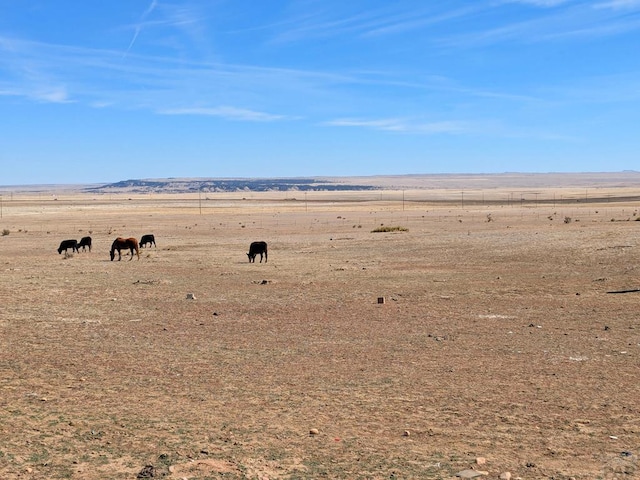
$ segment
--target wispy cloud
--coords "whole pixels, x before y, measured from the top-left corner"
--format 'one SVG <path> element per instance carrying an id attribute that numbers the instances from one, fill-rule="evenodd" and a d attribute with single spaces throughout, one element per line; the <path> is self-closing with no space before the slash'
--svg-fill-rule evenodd
<path id="1" fill-rule="evenodd" d="M 53 103 L 71 103 L 66 89 L 61 87 L 62 88 L 50 88 L 43 90 L 37 90 L 32 93 L 32 96 L 36 99 L 44 102 Z"/>
<path id="2" fill-rule="evenodd" d="M 397 16 L 386 19 L 379 25 L 369 25 L 363 33 L 363 37 L 376 36 L 401 33 L 424 28 L 428 26 L 443 23 L 465 17 L 477 12 L 486 8 L 479 2 L 472 6 L 441 12 L 414 12 L 409 16 Z"/>
<path id="3" fill-rule="evenodd" d="M 287 117 L 280 115 L 276 115 L 252 110 L 226 106 L 210 107 L 182 108 L 159 110 L 158 113 L 165 115 L 195 115 L 221 117 L 226 119 L 235 120 L 259 122 L 270 122 L 287 119 Z"/>
<path id="4" fill-rule="evenodd" d="M 601 8 L 618 10 L 639 9 L 640 7 L 640 0 L 612 0 L 609 1 L 598 3 L 594 6 L 596 9 Z"/>
<path id="5" fill-rule="evenodd" d="M 543 7 L 559 7 L 542 9 L 540 15 L 506 23 L 494 23 L 475 30 L 442 38 L 440 44 L 449 47 L 481 48 L 488 45 L 516 41 L 527 43 L 554 41 L 569 38 L 597 38 L 617 35 L 640 29 L 640 20 L 637 16 L 620 14 L 619 10 L 640 9 L 640 0 L 613 0 L 599 3 L 587 2 L 564 2 L 513 0 L 508 3 L 528 3 Z"/>
<path id="6" fill-rule="evenodd" d="M 553 7 L 568 3 L 573 0 L 506 0 L 506 3 L 517 3 L 530 5 L 547 8 L 548 7 Z"/>
<path id="7" fill-rule="evenodd" d="M 319 2 L 315 9 L 310 11 L 308 4 L 303 12 L 294 11 L 283 21 L 271 23 L 262 27 L 273 27 L 273 41 L 277 43 L 295 42 L 323 38 L 337 38 L 341 37 L 362 38 L 402 34 L 431 26 L 461 19 L 491 8 L 491 5 L 484 2 L 476 2 L 472 5 L 455 8 L 444 8 L 440 5 L 407 1 L 386 4 L 383 8 L 360 8 L 353 2 L 343 2 L 341 8 L 325 9 L 323 3 Z"/>
<path id="8" fill-rule="evenodd" d="M 178 58 L 143 55 L 132 53 L 125 60 L 117 50 L 94 49 L 51 44 L 0 37 L 0 88 L 4 96 L 13 95 L 39 101 L 60 102 L 76 101 L 92 106 L 148 110 L 188 114 L 211 115 L 249 121 L 273 121 L 296 116 L 265 113 L 265 104 L 274 109 L 289 109 L 299 95 L 308 95 L 323 90 L 327 85 L 350 80 L 340 76 L 321 72 L 197 61 Z M 257 104 L 258 108 L 246 108 L 247 104 Z M 244 107 L 234 106 L 233 102 Z"/>
<path id="9" fill-rule="evenodd" d="M 439 134 L 459 134 L 468 131 L 468 126 L 464 122 L 452 121 L 426 122 L 415 122 L 405 119 L 393 118 L 368 120 L 348 118 L 342 118 L 324 122 L 322 125 L 340 127 L 357 127 L 384 131 L 404 133 Z"/>
<path id="10" fill-rule="evenodd" d="M 461 135 L 470 136 L 486 136 L 509 139 L 535 139 L 543 141 L 578 142 L 582 140 L 572 135 L 550 131 L 543 128 L 515 126 L 507 125 L 498 120 L 487 119 L 479 120 L 448 120 L 428 122 L 397 118 L 375 119 L 365 119 L 344 118 L 323 122 L 324 126 L 368 129 L 393 133 L 430 136 L 439 135 L 457 136 Z"/>

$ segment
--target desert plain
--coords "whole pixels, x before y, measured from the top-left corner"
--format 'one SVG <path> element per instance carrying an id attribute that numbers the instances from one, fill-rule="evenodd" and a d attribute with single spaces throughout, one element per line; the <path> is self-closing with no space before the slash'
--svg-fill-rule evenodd
<path id="1" fill-rule="evenodd" d="M 442 479 L 465 478 L 584 479 L 628 479 L 640 477 L 640 182 L 591 179 L 538 184 L 442 183 L 442 187 L 379 180 L 380 191 L 329 192 L 93 193 L 70 189 L 5 189 L 0 192 L 0 479 Z M 110 260 L 110 244 L 116 236 L 139 237 L 153 232 L 158 246 L 142 248 L 139 257 Z M 90 235 L 93 250 L 58 254 L 59 241 Z M 257 239 L 268 242 L 268 261 L 248 262 L 248 245 Z"/>

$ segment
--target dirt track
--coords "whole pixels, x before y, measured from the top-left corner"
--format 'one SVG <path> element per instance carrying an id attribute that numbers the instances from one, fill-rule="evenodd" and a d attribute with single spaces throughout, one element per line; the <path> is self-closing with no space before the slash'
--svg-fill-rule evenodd
<path id="1" fill-rule="evenodd" d="M 141 202 L 125 197 L 4 200 L 0 229 L 9 230 L 0 239 L 0 478 L 50 479 L 143 478 L 145 472 L 161 478 L 372 478 L 451 478 L 464 469 L 486 470 L 492 479 L 507 471 L 515 478 L 633 478 L 639 474 L 640 418 L 640 293 L 606 293 L 640 288 L 638 205 L 616 202 L 563 205 L 511 204 L 498 206 L 372 201 L 278 199 L 267 195 L 198 203 L 162 197 Z M 158 247 L 142 249 L 141 260 L 109 262 L 109 247 L 115 236 L 139 236 L 154 232 Z M 65 256 L 56 253 L 59 241 L 91 234 L 94 251 Z M 253 239 L 269 242 L 269 262 L 249 264 L 245 252 Z M 400 226 L 407 231 L 372 233 L 380 226 Z"/>

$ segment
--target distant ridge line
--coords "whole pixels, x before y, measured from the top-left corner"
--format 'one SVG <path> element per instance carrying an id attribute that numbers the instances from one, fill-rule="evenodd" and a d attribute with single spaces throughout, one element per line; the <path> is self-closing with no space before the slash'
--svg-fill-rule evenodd
<path id="1" fill-rule="evenodd" d="M 132 179 L 108 183 L 94 183 L 74 184 L 66 183 L 50 184 L 0 185 L 0 193 L 21 191 L 40 192 L 67 191 L 83 191 L 89 193 L 107 193 L 128 192 L 151 193 L 156 192 L 168 193 L 254 191 L 324 191 L 429 189 L 452 190 L 486 190 L 502 188 L 517 191 L 537 189 L 570 188 L 640 188 L 640 171 L 626 170 L 618 172 L 578 172 L 574 173 L 558 172 L 539 173 L 515 172 L 491 173 L 451 173 L 405 174 L 358 176 L 334 176 L 250 178 L 179 177 Z"/>

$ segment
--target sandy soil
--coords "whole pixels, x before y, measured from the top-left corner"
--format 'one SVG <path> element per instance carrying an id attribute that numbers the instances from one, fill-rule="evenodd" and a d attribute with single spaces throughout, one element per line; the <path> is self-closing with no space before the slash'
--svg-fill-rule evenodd
<path id="1" fill-rule="evenodd" d="M 0 248 L 0 479 L 250 478 L 448 479 L 465 470 L 483 471 L 492 479 L 510 471 L 512 478 L 599 479 L 634 478 L 640 474 L 640 353 L 638 203 L 616 200 L 631 193 L 629 188 L 608 187 L 605 201 L 579 201 L 586 189 L 554 187 L 553 194 L 514 202 L 508 188 L 465 203 L 456 190 L 448 192 L 449 202 L 432 202 L 436 193 L 390 192 L 373 196 L 287 193 L 192 196 L 87 196 L 80 193 L 3 195 Z M 140 236 L 149 232 L 156 235 L 157 248 L 143 248 L 140 260 L 109 261 L 109 248 L 115 236 Z M 93 250 L 66 256 L 55 251 L 61 239 L 93 236 Z M 269 242 L 268 263 L 248 263 L 246 252 L 254 239 Z M 580 197 L 573 203 L 560 202 L 572 195 Z"/>

